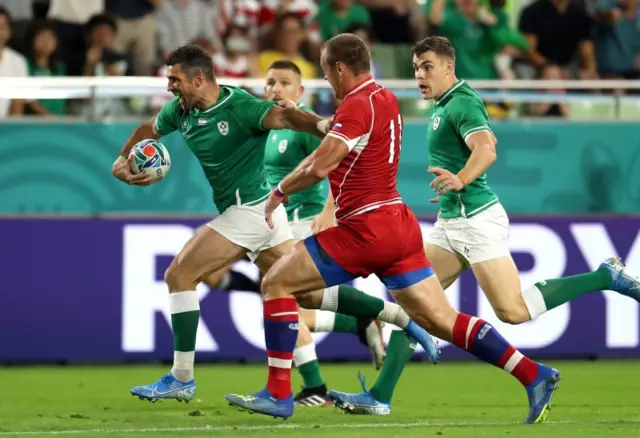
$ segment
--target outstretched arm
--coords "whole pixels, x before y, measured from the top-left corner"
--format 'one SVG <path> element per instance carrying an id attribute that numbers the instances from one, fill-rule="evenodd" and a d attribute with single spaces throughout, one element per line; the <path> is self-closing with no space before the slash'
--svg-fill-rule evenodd
<path id="1" fill-rule="evenodd" d="M 287 107 L 277 106 L 273 106 L 263 121 L 263 126 L 268 129 L 291 129 L 300 132 L 304 132 L 323 138 L 328 131 L 329 121 L 323 119 L 312 112 L 300 110 L 297 106 L 289 106 L 289 103 L 278 103 L 284 105 L 288 105 Z"/>

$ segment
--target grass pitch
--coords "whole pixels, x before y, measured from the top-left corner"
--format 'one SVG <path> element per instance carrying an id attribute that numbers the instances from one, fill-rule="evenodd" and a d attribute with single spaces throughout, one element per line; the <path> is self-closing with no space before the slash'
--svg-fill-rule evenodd
<path id="1" fill-rule="evenodd" d="M 60 436 L 99 437 L 253 437 L 347 437 L 351 438 L 404 437 L 515 437 L 519 438 L 574 437 L 584 438 L 621 437 L 640 437 L 640 380 L 638 374 L 640 362 L 550 362 L 563 373 L 561 387 L 554 397 L 554 407 L 546 425 L 520 425 L 527 413 L 526 393 L 514 379 L 492 367 L 477 363 L 432 365 L 420 363 L 410 365 L 405 372 L 395 394 L 391 416 L 348 416 L 331 407 L 297 408 L 293 417 L 285 422 L 267 417 L 242 413 L 228 406 L 222 395 L 228 392 L 248 393 L 261 389 L 265 384 L 266 366 L 239 366 L 197 365 L 198 395 L 189 405 L 171 400 L 154 404 L 138 400 L 128 393 L 131 386 L 150 383 L 166 372 L 168 367 L 150 366 L 77 367 L 16 367 L 0 369 L 0 438 L 25 436 L 44 437 Z M 376 374 L 369 364 L 349 365 L 324 364 L 321 370 L 329 387 L 345 391 L 360 391 L 355 372 L 363 370 L 372 384 Z M 301 383 L 294 369 L 294 387 Z"/>

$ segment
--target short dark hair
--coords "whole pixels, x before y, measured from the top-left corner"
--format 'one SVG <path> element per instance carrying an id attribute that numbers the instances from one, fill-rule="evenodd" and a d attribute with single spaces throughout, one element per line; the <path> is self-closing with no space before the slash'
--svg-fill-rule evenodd
<path id="1" fill-rule="evenodd" d="M 371 67 L 371 57 L 370 50 L 362 39 L 355 35 L 344 33 L 335 36 L 325 42 L 323 45 L 326 55 L 326 61 L 330 66 L 340 62 L 345 64 L 355 75 L 369 72 Z"/>
<path id="2" fill-rule="evenodd" d="M 429 51 L 433 51 L 437 55 L 447 57 L 455 61 L 455 50 L 450 40 L 445 37 L 439 36 L 431 36 L 425 38 L 414 45 L 412 49 L 412 53 L 417 56 L 420 56 Z"/>
<path id="3" fill-rule="evenodd" d="M 276 69 L 281 70 L 286 70 L 293 71 L 297 75 L 301 77 L 302 75 L 300 68 L 293 62 L 288 60 L 275 60 L 268 68 L 268 70 Z"/>
<path id="4" fill-rule="evenodd" d="M 114 31 L 112 32 L 117 32 L 117 24 L 115 20 L 111 16 L 107 14 L 96 14 L 91 17 L 85 25 L 85 31 L 88 36 L 95 28 L 104 25 L 108 26 Z"/>
<path id="5" fill-rule="evenodd" d="M 213 63 L 211 56 L 204 51 L 204 49 L 196 45 L 186 45 L 178 48 L 171 52 L 165 61 L 165 65 L 169 66 L 177 64 L 181 64 L 181 70 L 185 72 L 191 78 L 198 74 L 203 74 L 208 81 L 214 81 L 215 77 Z"/>

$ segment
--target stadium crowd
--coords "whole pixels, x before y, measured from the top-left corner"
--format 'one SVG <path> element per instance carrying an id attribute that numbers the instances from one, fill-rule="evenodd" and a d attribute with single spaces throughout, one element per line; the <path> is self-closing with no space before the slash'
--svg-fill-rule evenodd
<path id="1" fill-rule="evenodd" d="M 457 75 L 466 79 L 489 79 L 536 78 L 555 79 L 638 78 L 637 55 L 640 45 L 640 19 L 636 0 L 149 0 L 0 0 L 0 76 L 77 76 L 164 75 L 162 59 L 175 47 L 195 42 L 212 54 L 218 76 L 241 78 L 263 77 L 268 66 L 277 59 L 289 59 L 299 66 L 305 79 L 320 77 L 319 59 L 321 42 L 339 33 L 356 33 L 370 44 L 374 57 L 372 71 L 377 78 L 412 78 L 410 45 L 427 34 L 441 34 L 452 40 L 457 53 Z M 54 99 L 37 101 L 0 101 L 0 118 L 17 114 L 51 116 L 82 113 L 87 106 Z M 566 111 L 562 104 L 538 104 L 530 106 L 532 114 L 563 116 Z M 104 113 L 131 112 L 136 106 L 131 101 L 104 103 Z M 142 105 L 147 109 L 156 109 L 168 96 L 159 96 Z"/>

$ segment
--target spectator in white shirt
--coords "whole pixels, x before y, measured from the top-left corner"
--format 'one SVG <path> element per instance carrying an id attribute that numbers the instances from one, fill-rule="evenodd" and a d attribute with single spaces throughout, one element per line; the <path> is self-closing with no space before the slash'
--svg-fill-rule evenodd
<path id="1" fill-rule="evenodd" d="M 11 17 L 9 13 L 6 9 L 0 7 L 0 77 L 24 77 L 28 76 L 28 70 L 25 58 L 17 52 L 6 46 L 11 37 Z M 23 114 L 24 108 L 24 104 L 22 100 L 16 99 L 0 99 L 0 119 L 4 119 L 9 115 L 18 115 Z"/>

